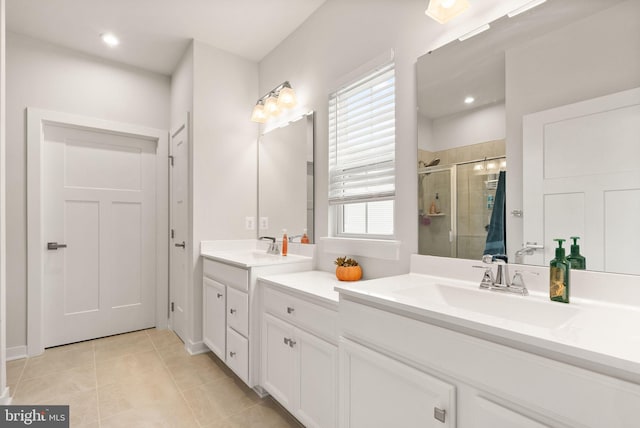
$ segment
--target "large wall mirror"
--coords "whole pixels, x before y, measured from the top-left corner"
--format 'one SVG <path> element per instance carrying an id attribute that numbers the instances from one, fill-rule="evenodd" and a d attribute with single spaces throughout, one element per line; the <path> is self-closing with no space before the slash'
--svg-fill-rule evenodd
<path id="1" fill-rule="evenodd" d="M 639 274 L 640 247 L 634 243 L 640 236 L 640 124 L 640 4 L 634 0 L 548 0 L 542 5 L 514 17 L 505 16 L 489 24 L 491 29 L 466 40 L 456 40 L 417 59 L 418 144 L 418 229 L 420 254 L 479 259 L 484 252 L 496 254 L 495 239 L 500 236 L 510 261 L 527 264 L 547 265 L 554 256 L 554 238 L 580 237 L 581 250 L 590 270 Z"/>
<path id="2" fill-rule="evenodd" d="M 283 125 L 266 130 L 259 138 L 258 161 L 258 235 L 275 237 L 279 239 L 282 235 L 282 230 L 286 228 L 289 238 L 298 243 L 302 234 L 306 231 L 311 243 L 315 242 L 314 231 L 314 113 L 310 112 L 297 117 Z"/>

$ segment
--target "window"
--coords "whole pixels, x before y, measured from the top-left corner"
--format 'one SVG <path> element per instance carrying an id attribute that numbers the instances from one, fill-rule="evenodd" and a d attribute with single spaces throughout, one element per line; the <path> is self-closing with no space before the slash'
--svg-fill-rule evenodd
<path id="1" fill-rule="evenodd" d="M 395 162 L 395 87 L 394 64 L 390 62 L 358 80 L 329 95 L 329 202 L 336 211 L 337 235 L 350 235 L 390 237 L 394 232 Z"/>

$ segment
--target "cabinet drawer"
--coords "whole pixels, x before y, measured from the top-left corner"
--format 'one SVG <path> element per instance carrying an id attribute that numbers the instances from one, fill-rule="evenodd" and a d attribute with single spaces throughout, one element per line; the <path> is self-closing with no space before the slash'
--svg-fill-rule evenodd
<path id="1" fill-rule="evenodd" d="M 246 337 L 248 337 L 248 295 L 232 288 L 227 288 L 227 308 L 226 315 L 227 325 Z"/>
<path id="2" fill-rule="evenodd" d="M 266 311 L 286 321 L 303 328 L 335 344 L 337 343 L 338 333 L 338 316 L 337 312 L 307 301 L 273 289 L 268 286 L 264 288 L 264 306 Z"/>
<path id="3" fill-rule="evenodd" d="M 227 348 L 226 363 L 244 382 L 248 383 L 248 340 L 239 334 L 231 328 L 227 328 Z"/>
<path id="4" fill-rule="evenodd" d="M 232 266 L 208 259 L 203 259 L 203 272 L 204 276 L 214 279 L 226 285 L 231 286 L 243 291 L 248 292 L 248 270 Z"/>

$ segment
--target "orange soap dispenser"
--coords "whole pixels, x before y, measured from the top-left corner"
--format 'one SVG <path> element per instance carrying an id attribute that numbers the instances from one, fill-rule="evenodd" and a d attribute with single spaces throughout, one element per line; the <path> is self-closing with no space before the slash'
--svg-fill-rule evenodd
<path id="1" fill-rule="evenodd" d="M 282 256 L 286 256 L 287 254 L 288 248 L 288 240 L 287 233 L 286 229 L 283 229 L 282 248 Z"/>

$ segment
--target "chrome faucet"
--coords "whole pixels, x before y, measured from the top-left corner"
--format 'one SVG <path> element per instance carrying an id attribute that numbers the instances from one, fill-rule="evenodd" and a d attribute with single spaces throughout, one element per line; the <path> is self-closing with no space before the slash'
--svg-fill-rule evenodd
<path id="1" fill-rule="evenodd" d="M 258 239 L 260 240 L 270 240 L 271 242 L 267 250 L 267 253 L 270 254 L 278 255 L 280 254 L 280 250 L 275 237 L 263 236 Z"/>
<path id="2" fill-rule="evenodd" d="M 503 255 L 484 255 L 482 259 L 484 266 L 475 266 L 473 267 L 485 269 L 479 288 L 494 291 L 505 292 L 523 295 L 524 296 L 528 295 L 528 291 L 525 286 L 521 271 L 516 271 L 512 281 L 509 275 L 507 257 Z M 492 265 L 497 265 L 497 271 L 494 278 Z"/>

